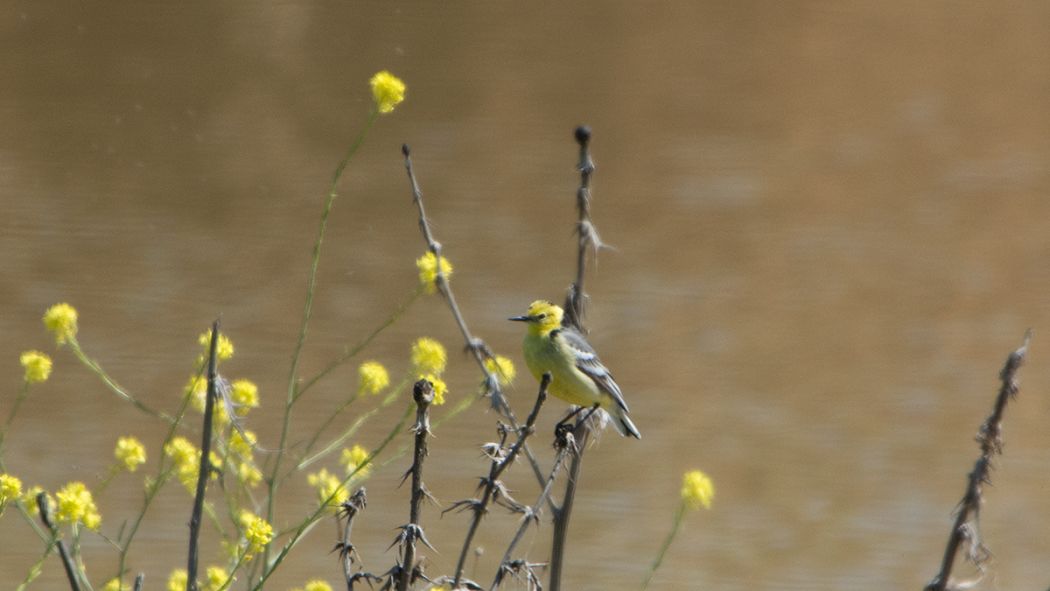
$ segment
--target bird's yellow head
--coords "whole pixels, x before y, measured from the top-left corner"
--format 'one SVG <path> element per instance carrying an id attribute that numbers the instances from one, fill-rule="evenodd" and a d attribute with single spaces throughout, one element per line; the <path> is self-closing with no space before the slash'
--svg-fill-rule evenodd
<path id="1" fill-rule="evenodd" d="M 513 317 L 508 320 L 528 322 L 529 333 L 544 336 L 548 334 L 552 331 L 561 327 L 563 316 L 563 312 L 562 308 L 548 301 L 542 300 L 536 300 L 529 307 L 526 315 Z"/>

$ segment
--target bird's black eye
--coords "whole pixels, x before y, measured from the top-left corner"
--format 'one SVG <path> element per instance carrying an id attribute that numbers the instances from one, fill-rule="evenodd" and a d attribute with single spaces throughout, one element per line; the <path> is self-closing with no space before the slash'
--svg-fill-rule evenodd
<path id="1" fill-rule="evenodd" d="M 545 313 L 540 313 L 542 314 L 538 314 L 537 317 L 539 319 L 543 319 L 547 316 L 546 315 Z"/>

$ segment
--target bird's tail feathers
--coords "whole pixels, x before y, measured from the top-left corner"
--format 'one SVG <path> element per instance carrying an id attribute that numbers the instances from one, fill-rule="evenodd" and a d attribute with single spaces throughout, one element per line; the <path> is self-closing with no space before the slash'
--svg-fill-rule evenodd
<path id="1" fill-rule="evenodd" d="M 626 413 L 621 410 L 617 415 L 613 417 L 613 424 L 621 436 L 630 436 L 640 440 L 641 436 L 640 433 Z"/>

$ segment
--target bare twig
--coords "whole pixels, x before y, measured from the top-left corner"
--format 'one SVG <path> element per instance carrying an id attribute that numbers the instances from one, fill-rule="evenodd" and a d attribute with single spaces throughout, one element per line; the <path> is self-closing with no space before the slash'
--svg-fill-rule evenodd
<path id="1" fill-rule="evenodd" d="M 955 521 L 947 543 L 940 570 L 925 587 L 925 591 L 942 591 L 967 588 L 975 582 L 954 582 L 950 578 L 956 556 L 964 543 L 968 546 L 966 552 L 967 559 L 976 566 L 981 576 L 984 572 L 984 562 L 990 554 L 981 542 L 977 525 L 980 507 L 983 501 L 983 486 L 988 483 L 994 457 L 1002 454 L 1001 422 L 1007 402 L 1019 392 L 1016 376 L 1026 357 L 1031 336 L 1030 329 L 1026 334 L 1022 346 L 1009 355 L 1000 373 L 1001 384 L 992 413 L 981 426 L 976 437 L 981 450 L 981 454 L 968 478 L 967 488 L 956 512 Z"/>
<path id="2" fill-rule="evenodd" d="M 71 555 L 63 542 L 59 537 L 58 529 L 52 520 L 50 512 L 50 508 L 46 492 L 39 492 L 36 498 L 36 502 L 39 510 L 40 519 L 50 533 L 56 545 L 71 587 L 72 591 L 80 591 L 81 588 L 78 580 L 77 571 Z"/>
<path id="3" fill-rule="evenodd" d="M 588 250 L 597 251 L 603 244 L 590 217 L 590 179 L 595 167 L 589 152 L 589 142 L 592 134 L 589 126 L 581 125 L 575 129 L 574 136 L 579 146 L 579 156 L 578 169 L 582 178 L 576 196 L 578 219 L 576 230 L 578 240 L 577 259 L 577 272 L 575 281 L 570 287 L 566 299 L 564 325 L 573 327 L 585 333 L 583 322 L 585 301 L 587 297 L 584 288 L 586 254 Z"/>
<path id="4" fill-rule="evenodd" d="M 145 575 L 144 573 L 139 573 L 136 577 L 133 584 L 133 591 L 141 591 L 143 586 Z"/>
<path id="5" fill-rule="evenodd" d="M 352 571 L 354 562 L 357 555 L 356 549 L 350 541 L 354 518 L 366 507 L 366 493 L 365 488 L 361 487 L 348 499 L 340 505 L 340 513 L 346 520 L 341 541 L 334 546 L 339 553 L 346 583 L 349 590 L 353 589 L 354 584 L 357 579 Z"/>
<path id="6" fill-rule="evenodd" d="M 205 403 L 201 449 L 201 456 L 193 508 L 189 525 L 190 530 L 187 569 L 188 591 L 198 591 L 197 577 L 199 552 L 199 535 L 207 483 L 213 470 L 210 459 L 212 428 L 217 382 L 217 348 L 219 332 L 219 321 L 215 320 L 212 327 L 209 351 L 207 393 Z"/>
<path id="7" fill-rule="evenodd" d="M 493 451 L 489 474 L 487 478 L 482 479 L 483 492 L 480 499 L 472 499 L 460 502 L 459 506 L 472 509 L 472 519 L 459 556 L 452 586 L 453 590 L 459 586 L 462 576 L 466 558 L 482 517 L 487 511 L 489 503 L 493 500 L 495 495 L 505 495 L 505 489 L 499 479 L 502 474 L 513 462 L 523 447 L 528 436 L 532 434 L 539 411 L 547 397 L 547 392 L 551 379 L 551 373 L 545 373 L 542 377 L 535 405 L 527 418 L 524 428 L 519 431 L 515 444 L 504 455 L 502 441 Z"/>
<path id="8" fill-rule="evenodd" d="M 466 343 L 466 347 L 471 353 L 485 377 L 486 393 L 490 397 L 493 407 L 506 417 L 513 429 L 518 430 L 519 426 L 515 414 L 503 395 L 498 378 L 486 365 L 485 361 L 494 357 L 483 340 L 471 334 L 459 309 L 447 278 L 441 267 L 441 245 L 434 238 L 425 212 L 421 190 L 414 174 L 409 146 L 405 143 L 402 148 L 407 174 L 410 182 L 414 200 L 419 214 L 419 225 L 429 251 L 434 254 L 436 262 L 436 286 L 447 302 Z M 530 448 L 526 445 L 524 450 L 538 482 L 542 484 L 543 475 L 538 463 Z"/>
<path id="9" fill-rule="evenodd" d="M 423 498 L 429 496 L 422 479 L 424 461 L 428 454 L 427 439 L 429 432 L 429 406 L 433 402 L 435 394 L 430 380 L 420 379 L 415 385 L 413 394 L 417 409 L 416 423 L 413 428 L 415 435 L 415 442 L 413 463 L 403 480 L 411 476 L 410 522 L 402 527 L 396 543 L 401 547 L 403 557 L 397 577 L 397 591 L 407 591 L 418 575 L 416 565 L 416 539 L 431 547 L 420 524 L 421 509 Z"/>
<path id="10" fill-rule="evenodd" d="M 592 427 L 588 415 L 577 419 L 572 431 L 575 448 L 566 483 L 565 491 L 561 505 L 555 512 L 553 537 L 550 567 L 550 591 L 559 591 L 563 566 L 569 524 L 579 477 L 582 467 L 582 458 L 590 438 Z"/>

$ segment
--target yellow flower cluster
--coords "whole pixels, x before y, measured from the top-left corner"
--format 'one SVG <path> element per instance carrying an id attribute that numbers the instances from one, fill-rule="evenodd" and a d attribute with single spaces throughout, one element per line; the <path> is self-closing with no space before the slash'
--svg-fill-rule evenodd
<path id="1" fill-rule="evenodd" d="M 77 322 L 77 310 L 67 303 L 61 303 L 52 306 L 46 311 L 43 317 L 43 322 L 45 326 L 54 336 L 58 345 L 61 345 L 75 338 L 78 329 Z"/>
<path id="2" fill-rule="evenodd" d="M 49 356 L 39 351 L 32 350 L 21 353 L 20 362 L 24 370 L 24 381 L 28 384 L 44 382 L 48 379 L 52 370 L 52 361 Z"/>
<path id="3" fill-rule="evenodd" d="M 217 361 L 226 361 L 234 356 L 235 350 L 233 343 L 228 337 L 220 332 L 217 343 L 216 354 Z M 210 351 L 211 337 L 211 330 L 207 330 L 198 336 L 198 343 L 203 349 L 198 359 L 198 364 L 202 363 L 207 360 Z"/>
<path id="4" fill-rule="evenodd" d="M 257 439 L 256 435 L 251 431 L 245 430 L 243 437 L 237 429 L 230 434 L 229 444 L 230 456 L 237 478 L 247 486 L 254 487 L 262 481 L 262 474 L 254 461 L 252 453 Z"/>
<path id="5" fill-rule="evenodd" d="M 342 452 L 342 462 L 346 467 L 347 474 L 354 474 L 355 479 L 362 479 L 366 478 L 370 475 L 372 468 L 372 463 L 365 464 L 370 455 L 370 451 L 360 445 L 355 445 L 349 449 L 344 448 Z"/>
<path id="6" fill-rule="evenodd" d="M 416 265 L 419 272 L 419 281 L 425 293 L 432 294 L 436 292 L 437 288 L 436 280 L 437 281 L 439 265 L 437 256 L 432 252 L 428 251 L 423 256 L 416 260 Z M 450 281 L 453 270 L 453 266 L 443 255 L 440 259 L 440 270 L 446 281 Z"/>
<path id="7" fill-rule="evenodd" d="M 273 537 L 273 528 L 266 520 L 249 511 L 245 510 L 240 513 L 239 520 L 240 524 L 243 529 L 243 533 L 246 544 L 246 559 L 250 559 L 252 555 L 262 550 L 265 546 L 269 544 Z"/>
<path id="8" fill-rule="evenodd" d="M 188 572 L 184 569 L 176 569 L 171 572 L 167 581 L 167 591 L 184 591 L 187 589 L 188 579 Z"/>
<path id="9" fill-rule="evenodd" d="M 259 397 L 257 385 L 246 379 L 240 379 L 234 381 L 231 385 L 231 391 L 230 396 L 236 409 L 236 414 L 240 416 L 245 416 L 250 410 L 259 407 Z"/>
<path id="10" fill-rule="evenodd" d="M 207 378 L 202 375 L 196 375 L 191 377 L 185 389 L 186 395 L 190 397 L 190 405 L 198 412 L 202 413 L 206 410 L 207 392 Z M 221 401 L 214 405 L 213 416 L 216 425 L 220 426 L 225 426 L 230 421 L 226 407 Z"/>
<path id="11" fill-rule="evenodd" d="M 37 503 L 37 496 L 45 490 L 40 485 L 36 485 L 26 490 L 21 499 L 23 504 L 31 516 L 37 516 L 39 513 L 39 507 Z M 55 504 L 54 498 L 49 494 L 47 496 L 48 506 L 53 508 Z"/>
<path id="12" fill-rule="evenodd" d="M 516 369 L 513 363 L 510 359 L 497 354 L 494 358 L 487 358 L 485 361 L 486 370 L 495 376 L 501 386 L 506 386 L 510 384 L 516 376 Z"/>
<path id="13" fill-rule="evenodd" d="M 146 460 L 146 450 L 142 443 L 134 437 L 122 437 L 118 439 L 114 453 L 116 459 L 122 467 L 130 472 L 136 471 L 139 465 L 143 464 Z"/>
<path id="14" fill-rule="evenodd" d="M 697 469 L 684 473 L 681 494 L 682 501 L 691 509 L 696 510 L 702 507 L 706 509 L 710 509 L 715 493 L 713 483 L 707 475 Z"/>
<path id="15" fill-rule="evenodd" d="M 114 578 L 110 580 L 103 586 L 102 591 L 124 591 L 125 588 L 127 588 L 119 578 Z"/>
<path id="16" fill-rule="evenodd" d="M 392 112 L 396 106 L 404 100 L 406 88 L 405 83 L 388 71 L 384 70 L 375 74 L 370 80 L 370 84 L 374 100 L 377 108 L 379 112 L 384 114 Z"/>
<path id="17" fill-rule="evenodd" d="M 101 523 L 101 517 L 96 506 L 91 493 L 82 482 L 71 482 L 56 492 L 57 508 L 55 514 L 56 520 L 62 523 L 81 523 L 89 529 L 97 530 Z"/>
<path id="18" fill-rule="evenodd" d="M 0 473 L 0 514 L 1 516 L 8 502 L 18 500 L 22 493 L 22 484 L 20 479 L 12 475 L 5 473 Z"/>
<path id="19" fill-rule="evenodd" d="M 440 377 L 447 365 L 447 354 L 443 345 L 436 340 L 426 337 L 420 337 L 411 347 L 411 359 L 417 379 L 426 379 L 432 383 L 434 390 L 434 405 L 440 405 L 445 403 L 445 395 L 448 389 L 447 385 Z"/>
<path id="20" fill-rule="evenodd" d="M 176 475 L 185 488 L 193 495 L 195 490 L 200 468 L 200 452 L 190 441 L 183 437 L 176 437 L 164 446 L 164 452 L 174 463 Z"/>
<path id="21" fill-rule="evenodd" d="M 316 579 L 308 581 L 303 587 L 294 589 L 291 591 L 333 591 L 331 586 L 323 580 Z"/>
<path id="22" fill-rule="evenodd" d="M 390 382 L 388 373 L 384 366 L 376 361 L 368 361 L 361 364 L 358 369 L 359 377 L 359 385 L 358 392 L 362 395 L 373 395 L 377 394 L 387 387 Z"/>
<path id="23" fill-rule="evenodd" d="M 209 566 L 206 570 L 206 584 L 202 587 L 202 591 L 217 591 L 225 586 L 228 587 L 227 582 L 231 578 L 228 572 L 225 568 L 218 566 Z"/>
<path id="24" fill-rule="evenodd" d="M 320 503 L 328 502 L 329 506 L 336 507 L 349 498 L 349 493 L 342 484 L 342 480 L 334 475 L 330 474 L 326 469 L 322 468 L 319 472 L 310 474 L 307 477 L 308 484 L 317 490 Z"/>

